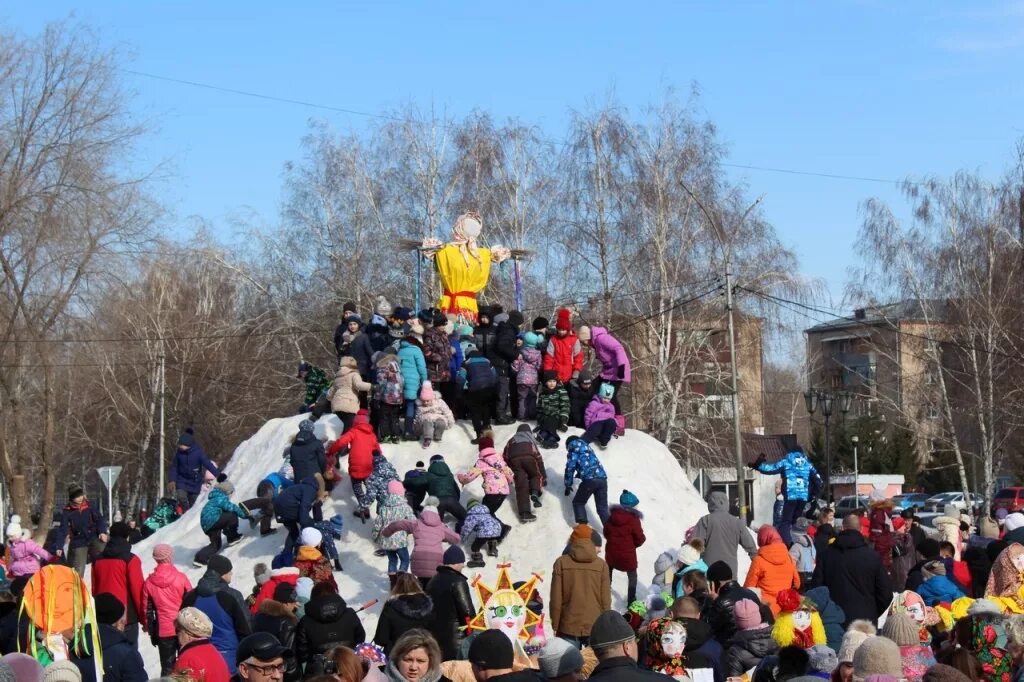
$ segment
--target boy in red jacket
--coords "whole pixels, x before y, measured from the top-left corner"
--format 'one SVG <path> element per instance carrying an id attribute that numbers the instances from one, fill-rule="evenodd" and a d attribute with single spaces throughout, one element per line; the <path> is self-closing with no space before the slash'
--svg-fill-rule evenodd
<path id="1" fill-rule="evenodd" d="M 628 490 L 623 490 L 618 505 L 612 505 L 608 521 L 604 527 L 606 546 L 606 562 L 609 568 L 609 573 L 613 576 L 615 569 L 627 573 L 628 584 L 627 595 L 627 608 L 635 601 L 637 585 L 637 548 L 643 545 L 646 539 L 641 525 L 642 515 L 636 508 L 639 502 L 638 498 Z"/>
<path id="2" fill-rule="evenodd" d="M 125 606 L 127 623 L 123 634 L 137 648 L 140 623 L 144 628 L 146 615 L 143 597 L 144 580 L 140 558 L 132 553 L 128 540 L 131 530 L 125 522 L 116 522 L 110 528 L 110 536 L 103 552 L 94 562 L 92 568 L 92 594 L 111 593 Z"/>
<path id="3" fill-rule="evenodd" d="M 565 385 L 577 377 L 583 368 L 584 361 L 583 348 L 577 336 L 572 329 L 569 310 L 563 308 L 558 311 L 556 326 L 556 334 L 550 338 L 545 351 L 543 362 L 543 369 L 555 371 L 560 382 Z"/>
<path id="4" fill-rule="evenodd" d="M 354 514 L 359 518 L 368 519 L 370 515 L 369 509 L 370 501 L 367 496 L 365 482 L 373 472 L 373 452 L 381 448 L 365 410 L 360 410 L 355 418 L 353 427 L 329 446 L 325 453 L 330 467 L 345 447 L 349 445 L 348 460 L 348 469 L 353 491 L 357 500 L 358 508 Z"/>

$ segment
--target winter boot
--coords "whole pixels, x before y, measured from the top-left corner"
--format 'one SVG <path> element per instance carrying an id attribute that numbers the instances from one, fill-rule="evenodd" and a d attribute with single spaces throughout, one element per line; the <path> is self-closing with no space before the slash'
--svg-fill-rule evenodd
<path id="1" fill-rule="evenodd" d="M 489 540 L 487 543 L 487 552 L 488 556 L 493 557 L 498 557 L 498 552 L 497 541 L 493 540 Z"/>
<path id="2" fill-rule="evenodd" d="M 531 493 L 531 500 L 534 508 L 538 508 L 542 507 L 541 494 L 540 492 Z"/>
<path id="3" fill-rule="evenodd" d="M 508 414 L 497 417 L 495 423 L 498 425 L 508 425 L 515 424 L 516 422 L 515 418 Z"/>
<path id="4" fill-rule="evenodd" d="M 471 568 L 480 568 L 485 567 L 485 563 L 481 552 L 471 552 L 469 560 L 466 565 Z"/>
<path id="5" fill-rule="evenodd" d="M 409 433 L 404 434 L 403 439 L 404 441 L 411 442 L 418 440 L 417 436 L 411 432 Z"/>
<path id="6" fill-rule="evenodd" d="M 430 438 L 426 438 L 422 439 L 421 445 L 423 449 L 429 449 L 431 445 L 432 442 Z"/>
<path id="7" fill-rule="evenodd" d="M 469 441 L 473 445 L 478 445 L 480 440 L 480 436 L 478 435 Z"/>
<path id="8" fill-rule="evenodd" d="M 273 527 L 264 532 L 262 530 L 260 534 L 263 538 L 264 537 L 275 534 L 278 530 L 278 527 Z"/>
<path id="9" fill-rule="evenodd" d="M 512 529 L 511 525 L 501 523 L 502 529 L 500 536 L 495 540 L 490 541 L 496 545 L 504 540 Z"/>
<path id="10" fill-rule="evenodd" d="M 374 551 L 374 555 L 378 557 L 383 557 L 387 555 L 386 551 L 382 549 L 377 549 Z"/>
<path id="11" fill-rule="evenodd" d="M 531 512 L 528 511 L 523 513 L 519 516 L 521 522 L 524 523 L 532 522 L 537 520 L 537 517 Z"/>
<path id="12" fill-rule="evenodd" d="M 231 547 L 239 543 L 242 539 L 242 535 L 236 535 L 232 536 L 228 536 L 226 546 Z"/>
<path id="13" fill-rule="evenodd" d="M 334 570 L 340 572 L 344 571 L 342 565 L 340 561 L 340 558 L 336 557 L 334 560 Z"/>

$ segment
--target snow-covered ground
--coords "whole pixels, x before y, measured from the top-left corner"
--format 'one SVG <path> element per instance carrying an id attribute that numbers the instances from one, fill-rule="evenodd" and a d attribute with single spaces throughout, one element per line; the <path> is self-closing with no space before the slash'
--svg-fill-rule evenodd
<path id="1" fill-rule="evenodd" d="M 639 551 L 639 593 L 643 595 L 654 574 L 654 561 L 663 550 L 680 546 L 687 531 L 708 509 L 668 449 L 652 437 L 632 429 L 599 454 L 609 476 L 609 502 L 615 503 L 624 487 L 639 496 L 647 542 Z M 513 501 L 506 501 L 498 515 L 513 527 L 496 560 L 485 556 L 489 565 L 480 571 L 486 580 L 494 580 L 497 562 L 511 562 L 513 579 L 526 579 L 532 571 L 548 576 L 574 525 L 570 498 L 563 495 L 564 448 L 543 451 L 548 483 L 536 523 L 519 524 Z M 370 539 L 371 522 L 363 524 L 352 516 L 355 506 L 347 474 L 323 509 L 325 518 L 339 512 L 345 519 L 345 536 L 337 543 L 345 572 L 335 574 L 342 596 L 354 607 L 376 597 L 382 601 L 387 593 L 386 558 L 374 556 L 374 546 Z M 235 500 L 253 497 L 258 483 L 269 473 L 277 470 L 303 416 L 269 420 L 253 437 L 239 445 L 225 470 L 236 489 Z M 208 542 L 198 523 L 205 495 L 182 518 L 134 547 L 142 559 L 146 576 L 153 570 L 152 547 L 160 542 L 175 546 L 175 563 L 196 583 L 204 571 L 192 567 L 193 554 Z M 383 451 L 402 477 L 419 460 L 427 461 L 432 454 L 441 453 L 455 473 L 469 467 L 476 461 L 477 447 L 469 443 L 473 435 L 469 423 L 461 422 L 444 436 L 444 442 L 425 450 L 416 442 L 383 446 Z M 234 565 L 233 586 L 246 595 L 254 585 L 253 566 L 261 561 L 268 564 L 281 547 L 284 539 L 283 530 L 264 539 L 243 520 L 239 528 L 246 534 L 242 542 L 223 551 Z M 317 422 L 317 436 L 328 441 L 340 435 L 341 423 L 332 415 Z M 616 571 L 613 586 L 613 609 L 625 609 L 626 576 Z M 159 673 L 158 656 L 146 637 L 139 639 L 150 675 Z M 361 614 L 368 635 L 372 636 L 381 604 Z M 516 429 L 515 425 L 494 428 L 499 452 Z M 463 501 L 483 495 L 479 480 L 464 488 Z M 592 525 L 601 528 L 592 501 L 588 509 Z M 741 552 L 740 578 L 745 574 L 750 560 Z M 347 473 L 347 462 L 342 460 L 342 471 Z"/>

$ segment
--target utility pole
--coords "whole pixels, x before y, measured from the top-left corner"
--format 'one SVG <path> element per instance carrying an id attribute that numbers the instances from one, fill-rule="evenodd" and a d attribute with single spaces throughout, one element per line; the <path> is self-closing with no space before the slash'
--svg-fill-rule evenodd
<path id="1" fill-rule="evenodd" d="M 737 357 L 735 339 L 733 291 L 732 276 L 730 270 L 730 262 L 727 258 L 725 275 L 726 291 L 726 305 L 728 316 L 728 325 L 731 373 L 734 443 L 740 517 L 743 522 L 747 522 L 747 503 L 745 487 L 745 465 L 742 452 L 742 442 L 740 422 L 740 404 L 738 392 L 738 384 Z"/>
<path id="2" fill-rule="evenodd" d="M 164 495 L 165 485 L 165 470 L 164 459 L 165 437 L 165 356 L 163 346 L 163 342 L 161 340 L 160 369 L 159 387 L 160 393 L 160 433 L 159 438 L 158 461 L 159 480 L 158 489 L 155 500 L 158 502 Z"/>

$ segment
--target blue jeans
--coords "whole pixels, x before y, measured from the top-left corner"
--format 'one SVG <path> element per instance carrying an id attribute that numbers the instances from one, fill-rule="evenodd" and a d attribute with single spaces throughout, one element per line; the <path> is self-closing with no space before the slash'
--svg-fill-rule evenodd
<path id="1" fill-rule="evenodd" d="M 414 398 L 413 400 L 405 400 L 404 407 L 404 435 L 408 437 L 414 435 L 413 426 L 416 409 L 416 402 Z"/>
<path id="2" fill-rule="evenodd" d="M 598 515 L 603 525 L 607 524 L 609 516 L 607 493 L 607 479 L 590 479 L 581 482 L 572 501 L 573 510 L 576 523 L 588 523 L 586 505 L 590 498 L 594 497 Z"/>
<path id="3" fill-rule="evenodd" d="M 410 557 L 408 548 L 404 547 L 396 550 L 386 550 L 388 561 L 388 574 L 394 574 L 398 571 L 403 572 L 407 572 L 410 564 Z"/>

